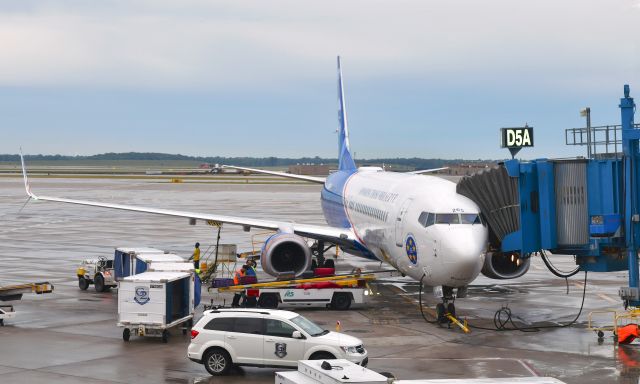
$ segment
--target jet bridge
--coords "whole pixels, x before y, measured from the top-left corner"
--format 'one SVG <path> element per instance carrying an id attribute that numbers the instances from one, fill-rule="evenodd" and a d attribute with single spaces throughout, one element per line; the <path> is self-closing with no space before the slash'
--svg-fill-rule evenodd
<path id="1" fill-rule="evenodd" d="M 518 253 L 524 260 L 536 251 L 548 250 L 556 254 L 574 256 L 579 269 L 584 271 L 603 272 L 629 270 L 629 286 L 620 288 L 620 296 L 627 306 L 640 306 L 638 266 L 638 253 L 640 246 L 640 125 L 634 123 L 635 105 L 628 85 L 624 85 L 624 96 L 620 101 L 621 125 L 567 129 L 565 133 L 566 144 L 588 146 L 589 158 L 561 159 L 539 159 L 531 161 L 510 160 L 491 170 L 463 179 L 458 186 L 458 192 L 472 199 L 479 205 L 490 230 L 491 247 L 497 251 Z"/>

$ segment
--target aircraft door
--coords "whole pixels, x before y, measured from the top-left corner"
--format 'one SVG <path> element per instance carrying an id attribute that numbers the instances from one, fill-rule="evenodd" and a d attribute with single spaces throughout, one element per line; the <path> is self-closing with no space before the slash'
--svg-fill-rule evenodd
<path id="1" fill-rule="evenodd" d="M 410 198 L 405 200 L 401 206 L 400 210 L 398 212 L 397 218 L 395 224 L 395 235 L 396 245 L 400 247 L 404 246 L 403 242 L 404 240 L 403 232 L 404 226 L 403 221 L 409 206 L 414 199 Z"/>

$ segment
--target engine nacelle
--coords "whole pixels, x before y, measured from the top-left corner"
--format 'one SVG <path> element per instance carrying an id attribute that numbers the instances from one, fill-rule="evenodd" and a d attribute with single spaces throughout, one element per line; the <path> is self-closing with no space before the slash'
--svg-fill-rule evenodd
<path id="1" fill-rule="evenodd" d="M 272 276 L 276 276 L 281 273 L 286 272 L 294 272 L 295 276 L 299 276 L 304 272 L 310 268 L 312 260 L 311 250 L 306 241 L 301 237 L 297 235 L 289 233 L 278 233 L 267 239 L 262 249 L 261 256 L 261 264 L 264 271 Z"/>
<path id="2" fill-rule="evenodd" d="M 523 275 L 528 271 L 530 264 L 530 257 L 525 258 L 521 258 L 519 253 L 515 252 L 488 252 L 485 257 L 484 265 L 481 272 L 484 276 L 495 279 L 511 279 L 519 277 Z"/>

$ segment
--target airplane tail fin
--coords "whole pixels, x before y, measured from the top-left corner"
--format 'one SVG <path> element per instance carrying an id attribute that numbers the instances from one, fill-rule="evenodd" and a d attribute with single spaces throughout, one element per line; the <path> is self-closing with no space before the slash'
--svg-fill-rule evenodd
<path id="1" fill-rule="evenodd" d="M 338 170 L 356 170 L 356 166 L 350 150 L 348 129 L 344 95 L 340 57 L 337 57 L 338 77 L 338 86 L 339 108 L 339 124 L 340 122 L 339 131 L 339 154 L 338 161 L 339 163 Z"/>

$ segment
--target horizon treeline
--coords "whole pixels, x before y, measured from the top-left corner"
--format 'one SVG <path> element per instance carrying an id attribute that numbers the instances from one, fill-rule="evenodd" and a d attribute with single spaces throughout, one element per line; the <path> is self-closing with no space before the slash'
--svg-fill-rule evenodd
<path id="1" fill-rule="evenodd" d="M 299 164 L 337 164 L 337 158 L 306 157 L 296 158 L 264 157 L 247 157 L 195 156 L 176 154 L 145 152 L 127 152 L 125 153 L 106 153 L 86 156 L 82 155 L 73 156 L 63 155 L 25 155 L 25 159 L 33 161 L 48 161 L 99 160 L 110 161 L 115 160 L 173 161 L 180 160 L 207 163 L 230 164 L 241 166 L 285 166 Z M 490 162 L 495 160 L 438 159 L 414 158 L 388 158 L 366 159 L 356 159 L 359 164 L 383 164 L 407 166 L 417 168 L 434 168 L 454 163 Z M 20 162 L 20 157 L 16 154 L 0 154 L 0 161 L 7 162 Z"/>

